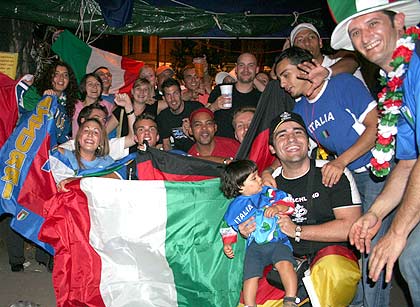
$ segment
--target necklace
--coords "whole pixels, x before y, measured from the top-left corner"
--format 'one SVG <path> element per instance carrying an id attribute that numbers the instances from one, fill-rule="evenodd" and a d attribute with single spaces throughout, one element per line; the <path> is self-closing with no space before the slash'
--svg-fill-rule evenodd
<path id="1" fill-rule="evenodd" d="M 378 177 L 383 177 L 389 174 L 390 170 L 390 162 L 394 155 L 395 151 L 395 136 L 397 132 L 397 124 L 402 103 L 403 95 L 402 86 L 416 42 L 420 34 L 420 28 L 411 26 L 397 42 L 397 47 L 393 53 L 390 65 L 394 69 L 387 74 L 381 69 L 381 75 L 380 82 L 384 87 L 378 95 L 378 103 L 379 117 L 377 139 L 374 147 L 372 150 L 373 157 L 371 160 L 373 174 Z"/>

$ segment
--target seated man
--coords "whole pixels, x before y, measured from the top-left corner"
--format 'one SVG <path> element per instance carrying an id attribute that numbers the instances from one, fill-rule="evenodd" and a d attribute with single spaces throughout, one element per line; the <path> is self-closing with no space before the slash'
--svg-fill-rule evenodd
<path id="1" fill-rule="evenodd" d="M 192 112 L 189 119 L 190 123 L 189 134 L 193 136 L 195 140 L 195 142 L 188 152 L 190 155 L 208 160 L 226 164 L 233 160 L 239 147 L 239 143 L 233 139 L 214 136 L 217 130 L 217 126 L 214 120 L 214 113 L 208 109 L 203 107 Z"/>
<path id="2" fill-rule="evenodd" d="M 314 288 L 315 296 L 308 290 L 311 301 L 318 300 L 320 306 L 347 306 L 352 300 L 355 294 L 360 275 L 357 259 L 352 250 L 349 249 L 348 234 L 352 223 L 361 215 L 360 198 L 353 178 L 350 172 L 346 169 L 337 184 L 330 188 L 322 185 L 321 166 L 329 161 L 321 160 L 311 160 L 308 156 L 308 136 L 303 119 L 298 114 L 285 112 L 273 120 L 270 127 L 270 151 L 277 156 L 283 165 L 275 170 L 274 175 L 277 185 L 286 192 L 292 195 L 295 203 L 295 210 L 291 217 L 280 215 L 279 224 L 283 232 L 289 237 L 296 257 L 308 257 L 311 267 L 311 273 L 310 280 Z M 246 236 L 255 230 L 255 223 L 243 224 L 239 228 L 242 235 Z"/>

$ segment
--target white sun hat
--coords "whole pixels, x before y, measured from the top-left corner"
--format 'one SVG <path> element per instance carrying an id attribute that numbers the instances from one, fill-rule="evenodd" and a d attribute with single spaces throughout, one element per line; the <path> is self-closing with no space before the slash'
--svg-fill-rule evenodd
<path id="1" fill-rule="evenodd" d="M 401 12 L 405 14 L 405 26 L 412 26 L 417 25 L 420 21 L 420 4 L 419 0 L 337 0 L 328 0 L 328 3 L 331 13 L 338 24 L 333 31 L 331 38 L 331 47 L 337 50 L 339 49 L 354 50 L 348 32 L 348 28 L 350 21 L 359 16 L 378 11 L 387 10 L 397 12 Z"/>

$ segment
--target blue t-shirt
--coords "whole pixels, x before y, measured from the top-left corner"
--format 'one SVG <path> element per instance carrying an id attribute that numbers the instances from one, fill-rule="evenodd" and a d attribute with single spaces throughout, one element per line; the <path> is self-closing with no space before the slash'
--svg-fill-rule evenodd
<path id="1" fill-rule="evenodd" d="M 310 101 L 305 97 L 302 97 L 296 104 L 293 111 L 301 115 L 307 127 L 308 132 L 313 139 L 331 152 L 340 155 L 355 143 L 366 128 L 363 123 L 366 116 L 377 104 L 368 90 L 361 81 L 352 75 L 348 74 L 340 74 L 325 83 L 322 90 L 314 100 Z M 354 170 L 364 166 L 368 165 L 373 154 L 369 151 L 348 165 L 347 166 L 350 170 Z"/>
<path id="2" fill-rule="evenodd" d="M 400 116 L 397 128 L 398 127 L 396 149 L 396 156 L 398 159 L 405 160 L 417 159 L 420 151 L 420 121 L 416 120 L 417 107 L 420 107 L 420 88 L 419 84 L 420 78 L 420 59 L 418 54 L 414 51 L 410 61 L 409 67 L 403 82 L 403 105 L 401 108 L 401 112 L 402 116 Z"/>
<path id="3" fill-rule="evenodd" d="M 253 241 L 259 244 L 282 241 L 291 248 L 290 242 L 287 240 L 287 236 L 281 231 L 279 226 L 277 223 L 277 217 L 271 218 L 264 217 L 264 212 L 265 208 L 281 203 L 284 205 L 288 205 L 293 207 L 293 201 L 291 195 L 283 191 L 274 189 L 265 185 L 260 193 L 249 196 L 241 195 L 235 198 L 230 204 L 224 216 L 224 221 L 238 233 L 238 226 L 249 219 L 251 217 L 255 215 L 256 229 L 250 236 L 247 241 L 248 246 Z"/>
<path id="4" fill-rule="evenodd" d="M 96 168 L 100 169 L 105 168 L 113 163 L 114 163 L 114 161 L 109 155 L 101 157 L 96 157 L 96 159 L 92 161 L 87 161 L 83 159 L 80 159 L 84 166 L 84 169 L 92 169 Z M 64 149 L 64 155 L 69 161 L 73 170 L 77 172 L 80 168 L 77 162 L 76 156 L 75 156 L 74 152 L 66 149 Z"/>

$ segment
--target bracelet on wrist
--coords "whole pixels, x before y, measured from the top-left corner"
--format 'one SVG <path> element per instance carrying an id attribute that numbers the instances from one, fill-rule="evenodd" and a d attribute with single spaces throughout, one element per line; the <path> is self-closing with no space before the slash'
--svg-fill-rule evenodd
<path id="1" fill-rule="evenodd" d="M 128 116 L 132 114 L 134 114 L 134 109 L 131 111 L 126 113 L 127 117 Z"/>
<path id="2" fill-rule="evenodd" d="M 299 243 L 301 239 L 300 236 L 301 236 L 302 228 L 301 226 L 297 225 L 295 229 L 295 238 L 294 238 L 297 243 Z"/>

